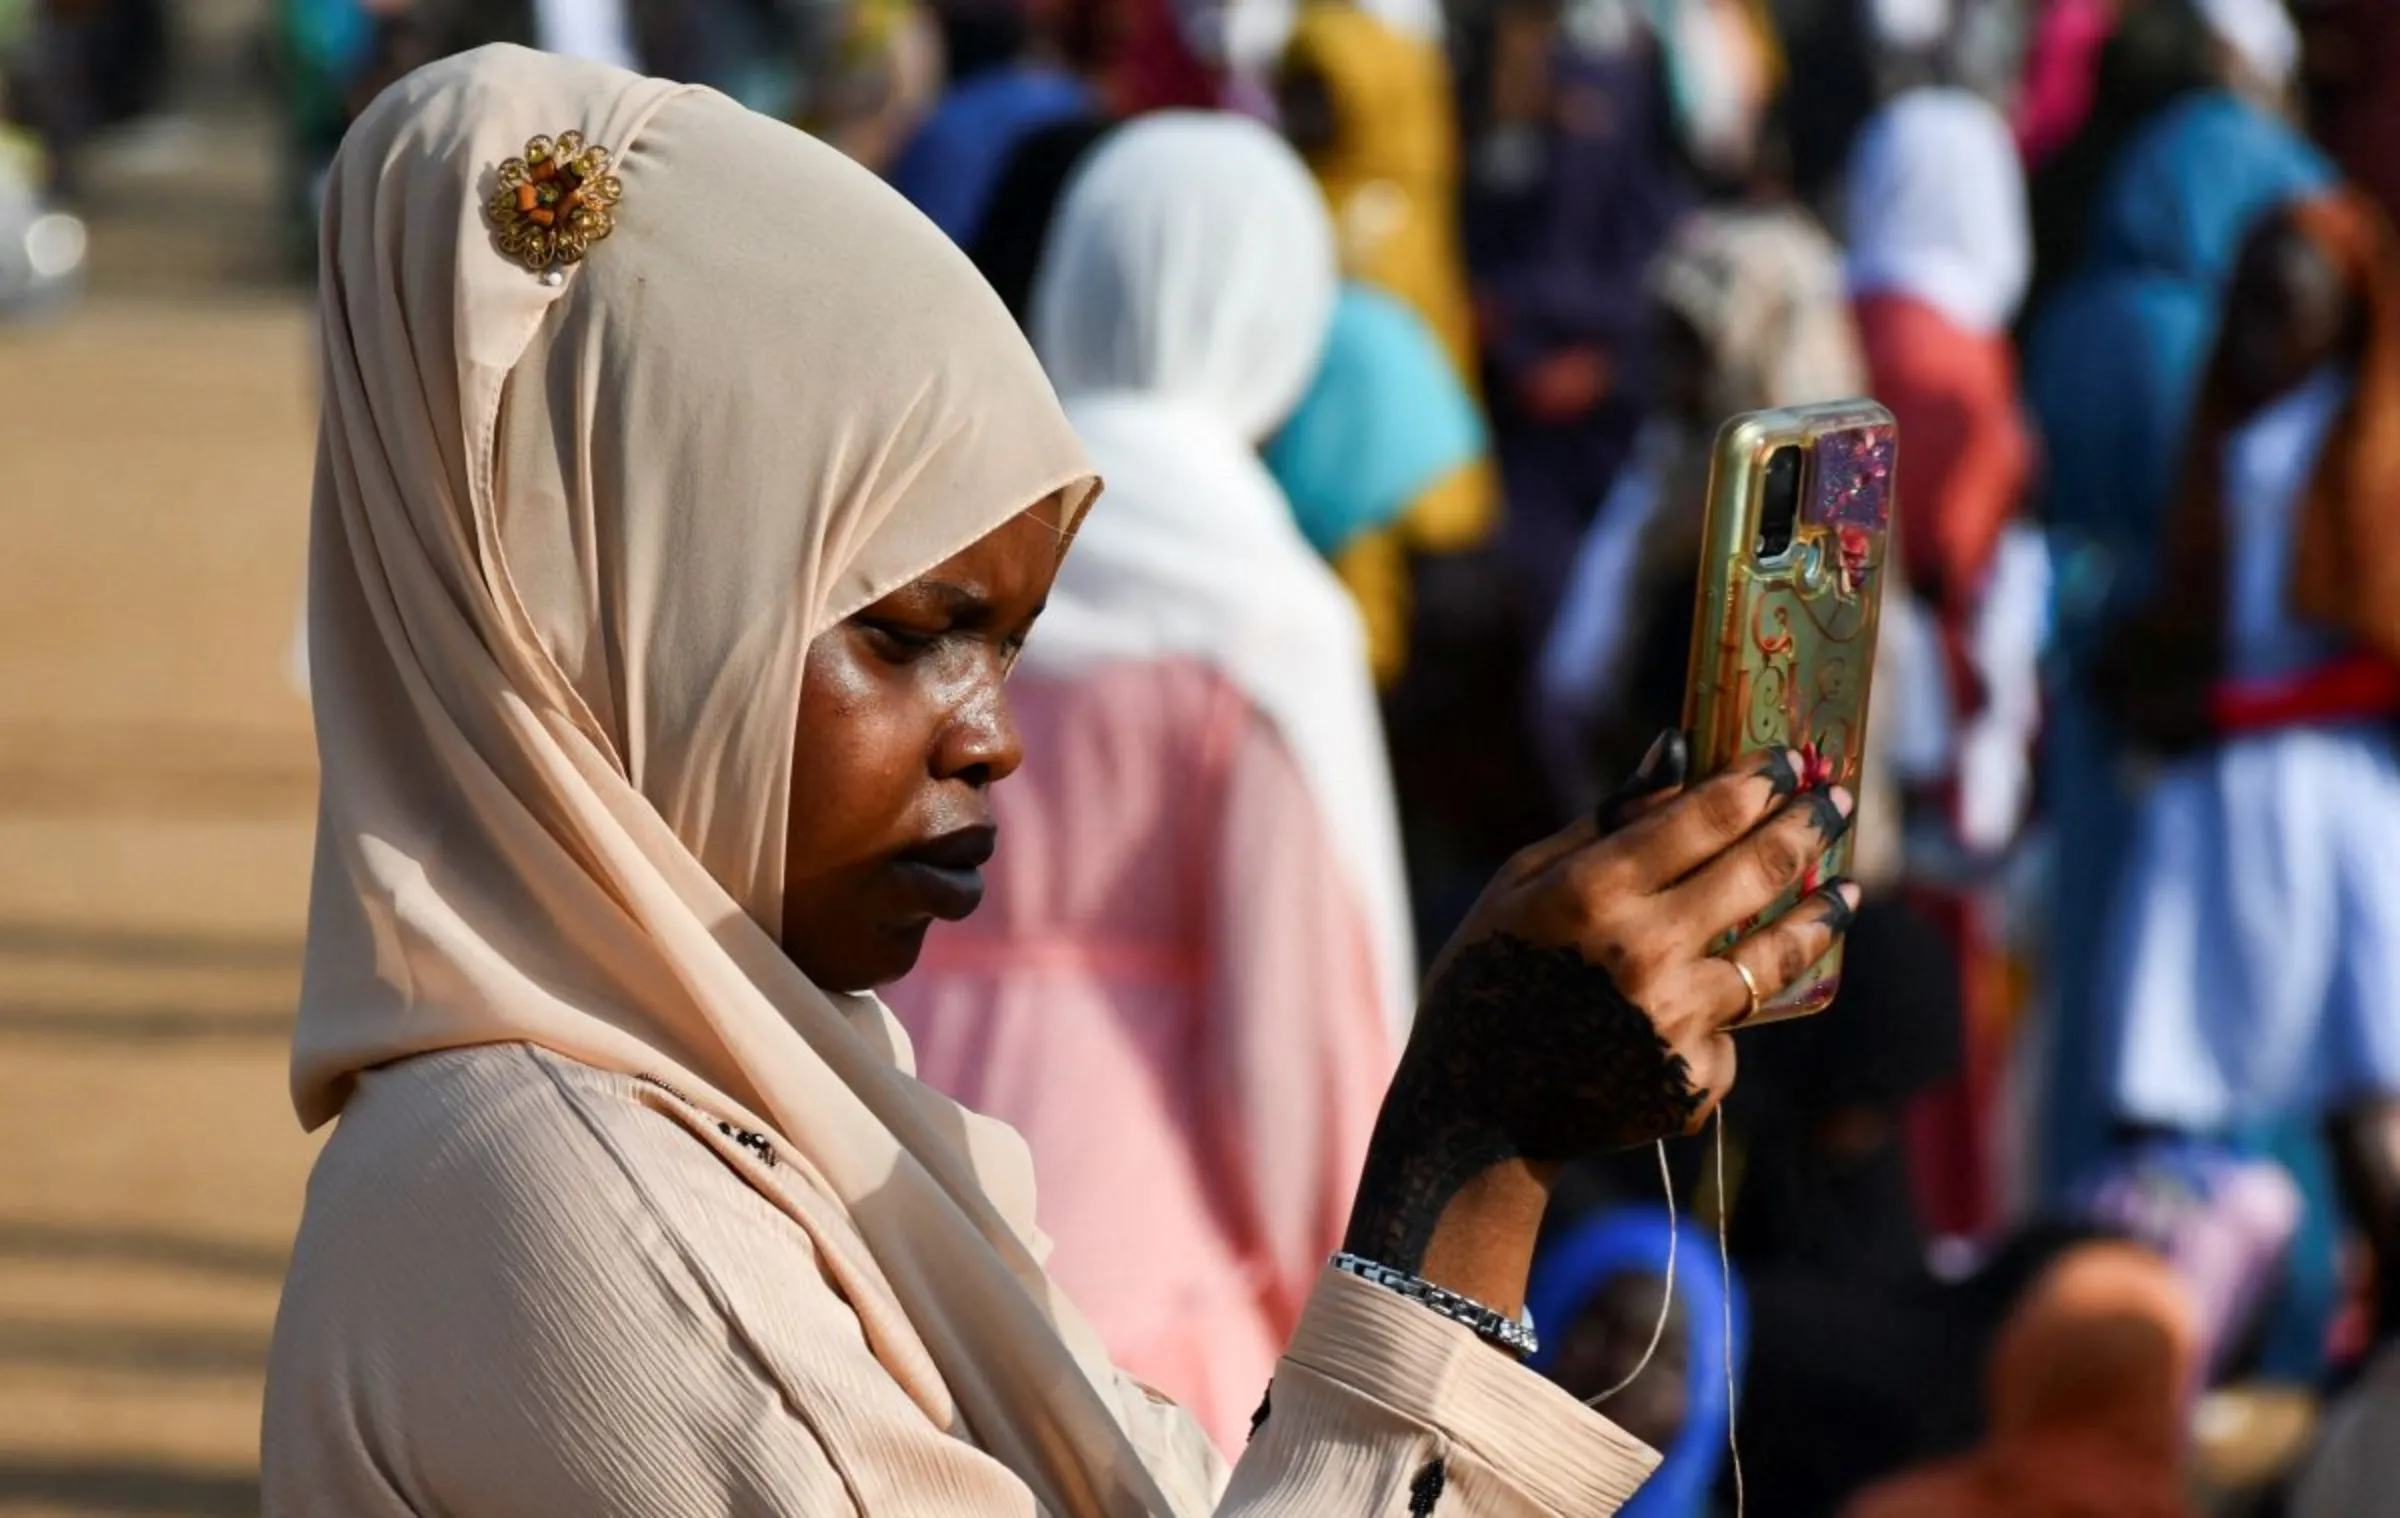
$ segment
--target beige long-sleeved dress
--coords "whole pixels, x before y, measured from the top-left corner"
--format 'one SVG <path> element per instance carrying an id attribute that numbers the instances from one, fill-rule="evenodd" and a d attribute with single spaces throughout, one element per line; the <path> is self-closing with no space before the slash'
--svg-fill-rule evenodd
<path id="1" fill-rule="evenodd" d="M 719 1127 L 659 1088 L 521 1044 L 494 1044 L 423 1056 L 365 1073 L 318 1165 L 274 1338 L 264 1490 L 268 1514 L 649 1515 L 1034 1515 L 1027 1487 L 965 1436 L 933 1425 L 885 1371 L 800 1227 L 761 1192 L 776 1184 L 773 1143 Z M 1178 1515 L 1604 1515 L 1616 1511 L 1656 1464 L 1652 1451 L 1445 1319 L 1373 1286 L 1330 1272 L 1320 1281 L 1274 1381 L 1271 1410 L 1230 1475 L 1182 1411 L 1120 1377 L 1114 1401 Z"/>

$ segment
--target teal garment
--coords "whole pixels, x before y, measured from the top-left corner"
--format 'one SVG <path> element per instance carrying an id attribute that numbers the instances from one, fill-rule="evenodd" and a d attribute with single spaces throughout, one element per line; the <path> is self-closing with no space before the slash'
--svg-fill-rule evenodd
<path id="1" fill-rule="evenodd" d="M 303 142 L 328 156 L 349 123 L 349 91 L 373 62 L 378 22 L 359 0 L 284 0 L 278 9 L 280 52 L 290 118 Z"/>
<path id="2" fill-rule="evenodd" d="M 1329 559 L 1362 534 L 1389 525 L 1431 486 L 1485 455 L 1489 443 L 1481 416 L 1431 328 L 1409 307 L 1378 289 L 1350 282 L 1340 292 L 1319 371 L 1288 422 L 1264 451 L 1265 462 L 1289 499 L 1304 536 Z"/>

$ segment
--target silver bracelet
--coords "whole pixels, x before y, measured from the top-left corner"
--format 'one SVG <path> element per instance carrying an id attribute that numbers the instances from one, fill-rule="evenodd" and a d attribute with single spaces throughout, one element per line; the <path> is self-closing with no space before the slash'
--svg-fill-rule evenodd
<path id="1" fill-rule="evenodd" d="M 1522 1359 L 1534 1356 L 1540 1344 L 1530 1321 L 1509 1317 L 1472 1299 L 1407 1273 L 1345 1251 L 1334 1255 L 1330 1263 L 1337 1270 L 1372 1283 L 1426 1307 L 1473 1330 L 1480 1337 Z"/>

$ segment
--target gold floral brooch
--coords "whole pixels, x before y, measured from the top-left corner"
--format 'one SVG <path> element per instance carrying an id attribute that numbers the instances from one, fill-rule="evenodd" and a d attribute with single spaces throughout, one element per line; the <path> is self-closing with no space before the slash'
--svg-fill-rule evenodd
<path id="1" fill-rule="evenodd" d="M 586 143 L 581 133 L 569 130 L 555 137 L 535 136 L 527 145 L 523 156 L 506 159 L 497 169 L 497 188 L 486 207 L 500 252 L 553 284 L 563 281 L 562 266 L 582 260 L 592 245 L 613 231 L 613 210 L 622 196 L 622 182 L 612 174 L 610 150 Z"/>

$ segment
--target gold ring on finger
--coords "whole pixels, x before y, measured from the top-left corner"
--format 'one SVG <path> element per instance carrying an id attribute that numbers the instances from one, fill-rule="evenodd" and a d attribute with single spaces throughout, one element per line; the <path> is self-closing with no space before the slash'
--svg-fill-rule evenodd
<path id="1" fill-rule="evenodd" d="M 1761 1012 L 1764 999 L 1753 972 L 1740 961 L 1729 956 L 1726 961 L 1740 978 L 1745 988 L 1748 1000 L 1746 1009 L 1732 1025 L 1737 1027 L 1755 1018 Z"/>

